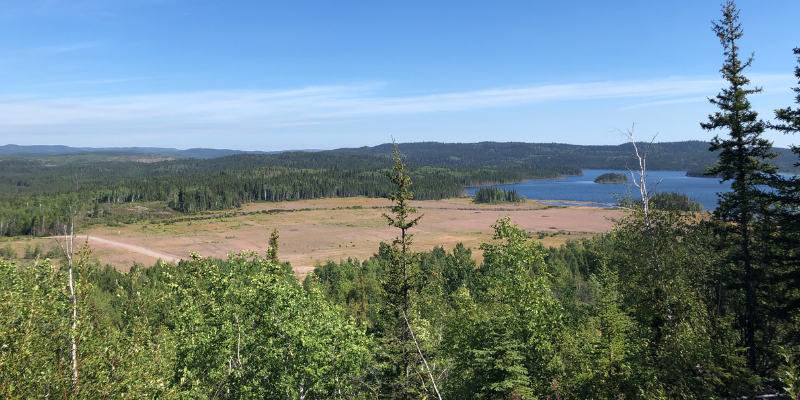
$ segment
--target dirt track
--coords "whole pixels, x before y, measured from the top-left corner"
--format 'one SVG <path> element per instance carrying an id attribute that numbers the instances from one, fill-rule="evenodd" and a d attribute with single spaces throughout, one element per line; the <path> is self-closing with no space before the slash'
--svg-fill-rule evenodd
<path id="1" fill-rule="evenodd" d="M 161 259 L 166 262 L 173 263 L 177 263 L 182 260 L 177 256 L 161 253 L 139 246 L 118 242 L 94 236 L 76 235 L 76 238 L 84 239 L 88 238 L 90 246 L 94 248 L 101 247 L 104 245 L 124 249 L 157 259 Z"/>

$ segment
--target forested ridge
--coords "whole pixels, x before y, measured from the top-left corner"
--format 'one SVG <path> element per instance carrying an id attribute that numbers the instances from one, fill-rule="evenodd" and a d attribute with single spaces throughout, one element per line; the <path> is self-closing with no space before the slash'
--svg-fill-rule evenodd
<path id="1" fill-rule="evenodd" d="M 571 166 L 583 169 L 602 169 L 623 170 L 636 167 L 636 162 L 632 145 L 628 143 L 617 145 L 578 145 L 554 143 L 497 142 L 457 143 L 420 142 L 400 144 L 409 162 L 439 165 L 510 165 Z M 676 171 L 703 170 L 715 164 L 717 157 L 715 153 L 709 151 L 709 142 L 697 141 L 653 143 L 648 152 L 648 168 L 652 170 L 671 170 Z M 345 154 L 360 154 L 385 155 L 390 153 L 391 143 L 376 146 L 333 150 L 333 152 Z M 782 171 L 799 171 L 794 165 L 795 161 L 790 149 L 774 149 L 782 154 L 772 162 Z"/>
<path id="2" fill-rule="evenodd" d="M 724 49 L 722 74 L 727 86 L 709 101 L 718 109 L 700 126 L 717 134 L 710 144 L 718 159 L 710 172 L 731 183 L 732 191 L 721 193 L 714 213 L 698 215 L 685 195 L 654 193 L 646 181 L 645 158 L 638 158 L 639 170 L 631 175 L 641 194 L 622 201 L 622 212 L 609 233 L 547 249 L 507 217 L 495 221 L 493 239 L 480 245 L 482 261 L 474 261 L 471 248 L 461 245 L 418 252 L 412 234 L 427 222 L 411 204 L 418 176 L 435 175 L 442 167 L 408 165 L 395 145 L 391 150 L 393 164 L 382 177 L 388 184 L 386 222 L 397 234 L 392 243 L 381 243 L 369 260 L 348 259 L 320 264 L 301 284 L 292 273 L 291 265 L 282 261 L 277 230 L 264 236 L 270 247 L 263 256 L 246 250 L 223 259 L 205 258 L 196 253 L 175 265 L 159 262 L 149 267 L 135 266 L 127 274 L 92 260 L 91 249 L 74 242 L 74 222 L 84 204 L 77 192 L 61 194 L 63 236 L 59 240 L 60 250 L 41 260 L 42 250 L 31 250 L 31 260 L 19 265 L 0 259 L 0 398 L 95 398 L 442 399 L 645 399 L 800 398 L 800 177 L 777 174 L 771 143 L 761 135 L 769 129 L 797 134 L 800 124 L 800 48 L 793 49 L 798 61 L 795 106 L 775 110 L 777 123 L 765 123 L 751 107 L 747 97 L 760 91 L 743 74 L 753 58 L 741 59 L 738 46 L 742 32 L 735 3 L 728 0 L 713 28 Z M 246 183 L 249 170 L 272 176 L 348 170 L 339 168 L 303 169 L 295 165 L 238 169 Z M 203 172 L 218 181 L 239 179 L 222 170 Z M 800 163 L 800 148 L 793 147 L 794 160 Z M 444 169 L 452 179 L 460 169 Z"/>
<path id="3" fill-rule="evenodd" d="M 73 192 L 87 186 L 104 187 L 117 185 L 121 182 L 143 182 L 145 178 L 165 177 L 164 181 L 183 179 L 187 177 L 211 176 L 229 170 L 231 175 L 237 175 L 249 169 L 262 173 L 270 168 L 280 168 L 284 170 L 326 170 L 375 171 L 386 170 L 390 162 L 386 157 L 366 155 L 347 155 L 323 152 L 310 153 L 304 152 L 288 152 L 277 154 L 241 154 L 209 159 L 186 159 L 144 163 L 132 161 L 104 161 L 76 162 L 53 166 L 52 159 L 5 158 L 0 160 L 0 196 L 6 197 L 18 193 L 30 193 L 41 194 Z M 576 175 L 582 173 L 578 168 L 561 166 L 543 167 L 532 165 L 513 166 L 497 164 L 483 166 L 447 166 L 412 162 L 411 168 L 439 167 L 439 171 L 449 170 L 463 185 L 470 186 L 486 183 L 510 182 L 526 179 L 552 178 L 561 175 Z"/>
<path id="4" fill-rule="evenodd" d="M 86 164 L 69 164 L 63 168 L 48 167 L 39 161 L 23 159 L 0 161 L 0 173 L 7 178 L 6 185 L 0 185 L 6 193 L 0 200 L 0 236 L 57 234 L 67 217 L 69 204 L 80 203 L 83 215 L 97 217 L 98 205 L 112 203 L 163 202 L 173 210 L 184 213 L 236 208 L 245 203 L 263 201 L 273 202 L 336 197 L 389 197 L 392 185 L 385 178 L 389 169 L 386 157 L 297 152 L 272 155 L 236 155 L 213 159 L 174 160 L 147 164 L 132 162 L 94 162 Z M 416 164 L 408 167 L 417 177 L 414 190 L 418 200 L 434 200 L 465 195 L 464 187 L 514 183 L 532 179 L 553 179 L 565 175 L 581 174 L 581 170 L 569 167 L 505 166 L 485 166 L 438 167 Z"/>

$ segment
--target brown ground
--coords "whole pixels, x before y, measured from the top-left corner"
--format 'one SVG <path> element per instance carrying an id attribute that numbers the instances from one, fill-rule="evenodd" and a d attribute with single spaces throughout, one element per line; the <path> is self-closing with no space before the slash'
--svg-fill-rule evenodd
<path id="1" fill-rule="evenodd" d="M 389 211 L 390 202 L 386 199 L 358 198 L 337 198 L 280 203 L 257 203 L 246 205 L 233 217 L 221 217 L 226 211 L 213 214 L 207 219 L 169 224 L 128 225 L 120 228 L 96 227 L 81 233 L 120 244 L 91 240 L 94 256 L 125 271 L 135 262 L 150 265 L 156 261 L 155 253 L 187 259 L 192 251 L 204 256 L 224 257 L 230 252 L 253 249 L 264 256 L 272 228 L 279 231 L 279 258 L 291 262 L 298 276 L 302 277 L 318 263 L 352 257 L 364 260 L 376 253 L 380 242 L 390 242 L 398 233 L 397 229 L 388 226 L 381 214 Z M 610 219 L 620 215 L 620 211 L 581 207 L 563 208 L 548 207 L 532 201 L 520 204 L 492 205 L 474 205 L 469 198 L 435 201 L 415 201 L 411 203 L 424 215 L 419 225 L 410 231 L 414 236 L 414 250 L 429 250 L 436 246 L 442 246 L 449 251 L 459 242 L 473 249 L 473 257 L 478 260 L 483 256 L 477 248 L 482 242 L 491 241 L 495 221 L 507 215 L 522 228 L 534 234 L 540 232 L 561 233 L 541 240 L 545 246 L 563 244 L 567 239 L 586 237 L 610 230 L 613 224 Z M 246 213 L 272 209 L 297 210 L 285 213 L 240 215 Z M 21 249 L 28 243 L 42 242 L 53 243 L 52 239 L 35 239 L 13 243 Z M 135 250 L 136 246 L 150 250 L 150 255 Z M 119 246 L 125 243 L 129 248 Z"/>
<path id="2" fill-rule="evenodd" d="M 240 211 L 245 213 L 270 209 L 301 210 L 287 213 L 242 215 L 231 217 L 177 223 L 170 225 L 132 225 L 121 228 L 98 227 L 82 233 L 96 237 L 146 248 L 155 252 L 187 258 L 192 251 L 205 256 L 225 257 L 228 252 L 254 250 L 263 255 L 267 249 L 271 229 L 279 230 L 279 257 L 292 263 L 298 275 L 303 276 L 318 263 L 350 257 L 364 260 L 376 253 L 380 242 L 390 242 L 398 233 L 397 229 L 389 227 L 381 215 L 391 203 L 385 199 L 359 198 L 338 198 L 317 200 L 277 203 L 256 203 L 247 205 Z M 590 208 L 548 208 L 532 201 L 517 205 L 475 205 L 468 199 L 450 199 L 439 201 L 415 201 L 411 203 L 424 215 L 419 225 L 411 230 L 414 235 L 414 250 L 429 250 L 437 245 L 449 250 L 459 242 L 473 249 L 474 258 L 480 259 L 479 244 L 491 240 L 493 231 L 491 225 L 498 219 L 507 215 L 522 228 L 533 233 L 567 231 L 554 237 L 547 236 L 541 241 L 546 245 L 558 245 L 570 238 L 585 237 L 610 230 L 612 223 L 609 218 L 619 216 L 619 211 Z M 154 263 L 155 258 L 111 245 L 93 242 L 94 255 L 104 261 L 126 270 L 135 261 L 147 265 Z"/>

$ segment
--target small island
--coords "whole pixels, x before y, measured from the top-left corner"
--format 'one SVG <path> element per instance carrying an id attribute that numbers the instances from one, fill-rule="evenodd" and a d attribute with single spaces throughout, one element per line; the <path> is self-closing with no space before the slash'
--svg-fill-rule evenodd
<path id="1" fill-rule="evenodd" d="M 707 174 L 708 169 L 698 169 L 694 170 L 689 170 L 685 173 L 687 177 L 708 178 L 720 178 L 722 174 Z"/>
<path id="2" fill-rule="evenodd" d="M 596 178 L 594 181 L 595 183 L 604 184 L 611 184 L 624 183 L 628 182 L 627 176 L 623 174 L 615 173 L 604 173 Z"/>

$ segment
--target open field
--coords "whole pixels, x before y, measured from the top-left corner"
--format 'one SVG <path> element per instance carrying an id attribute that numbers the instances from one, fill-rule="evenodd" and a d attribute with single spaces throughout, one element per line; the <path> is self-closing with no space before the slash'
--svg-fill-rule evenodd
<path id="1" fill-rule="evenodd" d="M 282 260 L 291 262 L 297 275 L 302 277 L 318 263 L 350 257 L 364 260 L 376 253 L 380 242 L 390 242 L 399 231 L 388 226 L 382 215 L 391 203 L 386 199 L 364 198 L 336 198 L 293 202 L 248 204 L 238 211 L 226 211 L 187 216 L 188 221 L 169 223 L 143 223 L 112 227 L 94 227 L 80 233 L 105 240 L 90 240 L 94 257 L 126 271 L 135 261 L 149 266 L 156 261 L 155 254 L 185 258 L 193 251 L 205 256 L 225 257 L 230 251 L 253 250 L 263 255 L 268 247 L 268 239 L 273 228 L 279 231 L 279 255 Z M 620 211 L 594 208 L 562 208 L 548 207 L 532 201 L 518 204 L 478 205 L 465 198 L 436 201 L 415 201 L 411 203 L 424 215 L 418 227 L 411 230 L 414 235 L 414 250 L 429 250 L 436 246 L 443 246 L 448 251 L 459 242 L 473 249 L 473 258 L 480 260 L 482 256 L 477 247 L 483 242 L 491 241 L 493 231 L 491 225 L 498 219 L 507 215 L 536 238 L 538 231 L 556 235 L 540 239 L 546 246 L 563 244 L 567 239 L 586 237 L 609 230 L 614 223 L 609 219 L 620 216 Z M 54 243 L 52 239 L 32 239 L 12 242 L 19 254 L 26 244 Z"/>

